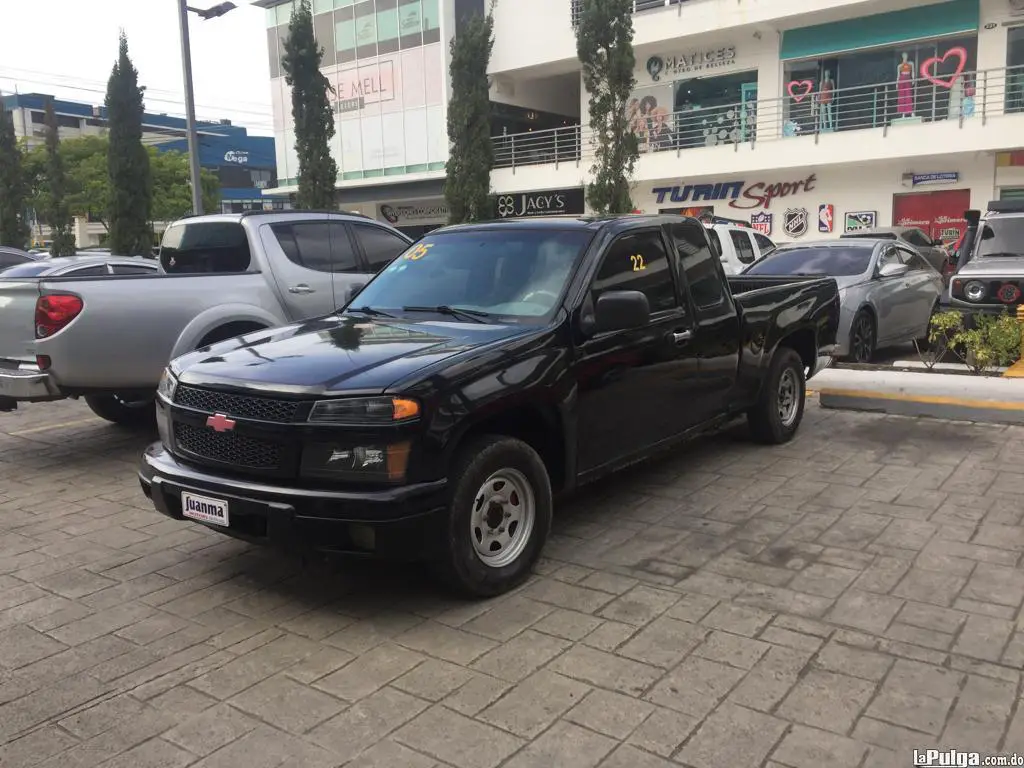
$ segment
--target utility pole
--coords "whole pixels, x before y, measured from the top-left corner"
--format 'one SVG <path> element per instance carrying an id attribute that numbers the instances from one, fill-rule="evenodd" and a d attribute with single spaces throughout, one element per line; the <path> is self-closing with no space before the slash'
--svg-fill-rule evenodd
<path id="1" fill-rule="evenodd" d="M 198 139 L 196 124 L 191 58 L 187 0 L 178 0 L 183 73 L 185 93 L 186 127 L 189 161 L 193 214 L 202 215 L 203 211 Z"/>

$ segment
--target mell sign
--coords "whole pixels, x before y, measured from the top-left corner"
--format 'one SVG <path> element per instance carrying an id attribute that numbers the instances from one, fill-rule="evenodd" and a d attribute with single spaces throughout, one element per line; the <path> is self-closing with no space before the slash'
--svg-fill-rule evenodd
<path id="1" fill-rule="evenodd" d="M 585 194 L 582 188 L 566 189 L 498 195 L 495 200 L 494 209 L 495 218 L 523 218 L 540 216 L 574 214 L 583 214 L 585 209 Z"/>
<path id="2" fill-rule="evenodd" d="M 706 184 L 684 184 L 668 187 L 657 187 L 652 189 L 657 204 L 663 204 L 667 199 L 675 203 L 710 201 L 727 201 L 731 208 L 744 210 L 769 209 L 774 200 L 814 190 L 817 180 L 814 173 L 804 179 L 784 182 L 753 182 L 737 181 Z"/>

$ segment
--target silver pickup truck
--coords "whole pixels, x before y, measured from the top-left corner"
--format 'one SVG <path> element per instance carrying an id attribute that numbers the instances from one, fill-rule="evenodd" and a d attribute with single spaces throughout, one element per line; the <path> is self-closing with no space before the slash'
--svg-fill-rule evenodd
<path id="1" fill-rule="evenodd" d="M 99 277 L 0 277 L 0 411 L 16 409 L 18 403 L 82 397 L 96 414 L 115 423 L 134 427 L 151 421 L 153 397 L 162 371 L 170 359 L 213 343 L 267 328 L 331 313 L 365 282 L 409 246 L 412 240 L 396 229 L 357 215 L 292 211 L 201 216 L 177 221 L 166 230 L 160 248 L 160 274 Z"/>

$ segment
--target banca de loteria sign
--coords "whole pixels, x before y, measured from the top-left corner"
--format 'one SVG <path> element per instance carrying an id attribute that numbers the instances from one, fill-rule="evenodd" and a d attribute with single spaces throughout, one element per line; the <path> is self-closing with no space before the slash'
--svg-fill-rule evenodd
<path id="1" fill-rule="evenodd" d="M 773 201 L 794 195 L 814 191 L 817 180 L 815 173 L 801 180 L 782 182 L 757 182 L 735 181 L 705 184 L 682 184 L 674 186 L 652 188 L 652 192 L 656 197 L 656 204 L 660 205 L 669 200 L 673 203 L 727 201 L 730 207 L 742 210 L 769 209 Z"/>

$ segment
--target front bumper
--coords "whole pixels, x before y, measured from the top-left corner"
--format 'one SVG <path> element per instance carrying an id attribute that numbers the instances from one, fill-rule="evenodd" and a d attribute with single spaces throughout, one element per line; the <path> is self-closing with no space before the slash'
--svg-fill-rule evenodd
<path id="1" fill-rule="evenodd" d="M 0 400 L 26 401 L 28 402 L 61 399 L 63 396 L 54 378 L 48 373 L 41 371 L 36 365 L 14 360 L 0 360 Z"/>
<path id="2" fill-rule="evenodd" d="M 447 505 L 446 480 L 379 490 L 337 490 L 292 488 L 217 476 L 180 463 L 158 442 L 144 451 L 138 474 L 143 491 L 159 512 L 174 519 L 185 520 L 181 510 L 181 492 L 185 491 L 225 501 L 229 509 L 229 527 L 198 523 L 218 532 L 254 543 L 297 552 L 316 552 L 407 559 L 417 559 L 430 554 L 430 544 L 437 538 L 433 534 Z"/>

